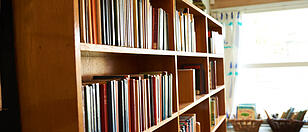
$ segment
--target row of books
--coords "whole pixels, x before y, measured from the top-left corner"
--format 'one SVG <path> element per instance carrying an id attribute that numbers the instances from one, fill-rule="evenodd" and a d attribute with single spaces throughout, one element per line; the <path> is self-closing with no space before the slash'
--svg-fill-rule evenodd
<path id="1" fill-rule="evenodd" d="M 208 34 L 208 51 L 209 49 L 208 53 L 219 54 L 223 54 L 224 52 L 224 42 L 223 35 L 222 35 L 215 31 L 209 31 Z"/>
<path id="2" fill-rule="evenodd" d="M 94 76 L 92 81 L 84 83 L 82 87 L 84 115 L 85 123 L 84 121 L 86 132 L 101 131 L 108 131 L 115 132 L 119 131 L 128 132 L 132 131 L 137 132 L 143 131 L 172 116 L 172 74 L 168 74 L 167 72 L 149 72 L 151 73 L 129 75 L 109 76 Z"/>
<path id="3" fill-rule="evenodd" d="M 219 116 L 219 106 L 218 97 L 216 96 L 212 96 L 214 97 L 210 97 L 210 120 L 211 118 L 210 122 L 211 126 L 215 126 L 217 124 L 216 120 Z"/>
<path id="4" fill-rule="evenodd" d="M 216 89 L 217 85 L 217 76 L 216 72 L 217 74 L 216 69 L 217 71 L 216 66 L 216 60 L 210 60 L 209 63 L 209 82 L 210 90 L 212 90 Z"/>
<path id="5" fill-rule="evenodd" d="M 194 18 L 193 14 L 190 14 L 188 8 L 185 8 L 181 11 L 176 11 L 175 15 L 175 19 L 174 28 L 175 29 L 174 36 L 176 48 L 177 51 L 196 52 L 196 34 L 195 29 Z"/>
<path id="6" fill-rule="evenodd" d="M 206 81 L 204 66 L 202 63 L 196 63 L 194 64 L 185 64 L 180 66 L 181 69 L 178 70 L 178 72 L 182 72 L 184 71 L 188 72 L 192 72 L 192 73 L 194 76 L 194 78 L 190 80 L 193 80 L 193 83 L 195 90 L 196 95 L 205 94 L 206 94 L 207 91 L 206 86 L 205 79 Z M 183 81 L 178 83 L 186 83 L 182 80 L 180 81 Z M 183 75 L 181 74 L 179 73 L 179 75 Z M 179 84 L 180 86 L 182 85 L 180 84 Z"/>
<path id="7" fill-rule="evenodd" d="M 180 123 L 180 132 L 198 132 L 202 131 L 200 129 L 200 122 L 197 122 L 196 119 L 196 114 L 184 114 L 179 117 Z"/>
<path id="8" fill-rule="evenodd" d="M 303 121 L 304 118 L 306 113 L 307 113 L 307 110 L 300 111 L 296 112 L 294 111 L 295 109 L 291 107 L 291 108 L 287 110 L 289 111 L 283 112 L 282 116 L 281 114 L 281 119 L 285 119 L 290 120 L 288 119 Z"/>
<path id="9" fill-rule="evenodd" d="M 151 5 L 149 0 L 80 0 L 79 6 L 80 26 L 80 41 L 85 43 L 100 44 L 138 48 L 153 49 L 165 50 L 169 49 L 168 22 L 168 14 L 161 8 L 153 8 Z"/>

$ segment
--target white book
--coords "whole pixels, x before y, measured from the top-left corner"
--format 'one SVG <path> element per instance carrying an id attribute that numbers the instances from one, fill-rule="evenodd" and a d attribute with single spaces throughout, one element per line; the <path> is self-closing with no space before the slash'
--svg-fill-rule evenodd
<path id="1" fill-rule="evenodd" d="M 196 52 L 196 40 L 195 27 L 193 14 L 191 18 L 192 20 L 192 52 Z"/>
<path id="2" fill-rule="evenodd" d="M 164 22 L 163 21 L 164 25 L 163 23 L 164 28 L 163 26 L 164 34 L 163 32 L 164 36 L 164 39 L 163 50 L 167 50 L 168 48 L 168 39 L 169 41 L 168 36 L 168 28 L 167 24 L 168 26 L 168 21 L 166 12 L 164 11 L 163 10 Z"/>
<path id="3" fill-rule="evenodd" d="M 175 16 L 173 22 L 174 20 L 174 42 L 176 47 L 175 48 L 178 52 L 178 47 L 179 49 L 177 38 L 178 38 L 177 33 L 178 32 L 177 25 L 177 21 L 178 23 L 177 18 L 177 12 L 176 10 Z"/>
<path id="4" fill-rule="evenodd" d="M 163 11 L 160 7 L 158 10 L 159 17 L 158 28 L 158 48 L 159 50 L 163 50 L 164 35 L 163 32 L 164 31 L 163 29 L 164 25 L 163 27 L 164 24 L 163 23 L 164 18 Z"/>
<path id="5" fill-rule="evenodd" d="M 153 32 L 152 27 L 152 13 L 153 9 L 151 5 L 149 6 L 149 10 L 148 14 L 149 12 L 148 21 L 148 48 L 151 49 L 152 49 L 152 30 Z"/>
<path id="6" fill-rule="evenodd" d="M 188 50 L 186 51 L 191 52 L 192 43 L 191 42 L 191 21 L 190 17 L 191 19 L 190 14 L 188 14 L 187 17 L 187 32 L 188 46 Z"/>
<path id="7" fill-rule="evenodd" d="M 183 13 L 179 13 L 180 23 L 180 28 L 181 32 L 180 30 L 181 35 L 180 39 L 181 37 L 181 51 L 185 51 L 185 40 L 184 25 L 184 17 Z"/>

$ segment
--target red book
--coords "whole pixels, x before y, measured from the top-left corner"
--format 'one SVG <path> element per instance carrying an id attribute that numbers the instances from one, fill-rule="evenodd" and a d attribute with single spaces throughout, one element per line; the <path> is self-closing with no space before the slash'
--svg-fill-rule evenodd
<path id="1" fill-rule="evenodd" d="M 130 98 L 134 96 L 131 96 L 132 93 L 133 95 L 133 89 L 134 79 L 128 79 L 128 112 L 129 120 L 128 118 L 129 124 L 130 129 L 129 127 L 130 132 L 132 129 L 132 121 L 133 121 L 132 117 L 131 113 L 132 114 L 134 110 L 133 103 L 132 101 L 134 100 Z"/>
<path id="2" fill-rule="evenodd" d="M 108 132 L 108 120 L 107 105 L 107 84 L 105 83 L 101 84 L 100 85 L 100 89 L 101 87 L 100 91 L 101 91 L 100 97 L 101 95 L 100 99 L 101 107 L 101 127 L 104 132 Z"/>
<path id="3" fill-rule="evenodd" d="M 157 49 L 158 39 L 158 10 L 157 8 L 153 8 L 153 12 L 152 10 L 153 15 L 151 16 L 153 16 L 152 19 L 152 40 L 153 38 L 152 43 L 152 47 L 153 49 Z"/>

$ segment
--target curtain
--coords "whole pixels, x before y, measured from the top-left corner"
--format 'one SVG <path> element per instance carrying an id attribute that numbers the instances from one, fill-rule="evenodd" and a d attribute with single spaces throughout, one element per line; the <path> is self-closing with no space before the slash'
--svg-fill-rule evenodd
<path id="1" fill-rule="evenodd" d="M 226 93 L 225 91 L 226 97 L 226 112 L 228 117 L 236 111 L 231 111 L 235 109 L 234 102 L 234 93 L 236 86 L 236 81 L 239 74 L 238 71 L 238 58 L 239 38 L 239 31 L 242 25 L 241 16 L 242 16 L 241 12 L 237 11 L 234 11 L 230 12 L 215 12 L 211 13 L 214 18 L 222 23 L 224 27 L 223 33 L 224 37 L 224 47 L 225 67 L 225 83 Z"/>

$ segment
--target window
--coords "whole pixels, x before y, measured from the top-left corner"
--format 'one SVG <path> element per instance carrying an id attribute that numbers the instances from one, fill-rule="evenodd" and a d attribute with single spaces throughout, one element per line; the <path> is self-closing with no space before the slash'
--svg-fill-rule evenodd
<path id="1" fill-rule="evenodd" d="M 296 111 L 303 110 L 308 108 L 308 17 L 308 9 L 298 9 L 294 10 L 289 10 L 269 12 L 244 14 L 243 17 L 243 25 L 240 34 L 239 61 L 240 66 L 239 71 L 240 75 L 237 81 L 237 88 L 235 92 L 235 104 L 244 103 L 256 103 L 257 107 L 257 112 L 262 114 L 264 117 L 264 109 L 271 113 L 277 113 L 281 114 L 289 108 L 294 106 Z M 305 119 L 307 120 L 308 114 L 307 114 Z"/>

